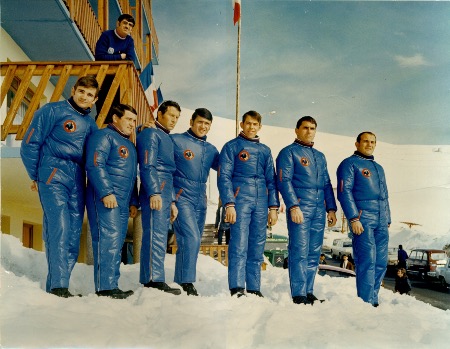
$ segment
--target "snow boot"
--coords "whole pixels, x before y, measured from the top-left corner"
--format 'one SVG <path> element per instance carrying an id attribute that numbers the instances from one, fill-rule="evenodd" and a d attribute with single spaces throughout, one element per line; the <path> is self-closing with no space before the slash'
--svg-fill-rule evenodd
<path id="1" fill-rule="evenodd" d="M 181 284 L 180 284 L 182 288 L 187 294 L 189 296 L 198 296 L 198 293 L 196 289 L 192 283 L 183 283 Z"/>
<path id="2" fill-rule="evenodd" d="M 151 281 L 145 284 L 144 283 L 144 287 L 149 288 L 155 288 L 162 291 L 176 295 L 180 295 L 181 294 L 181 290 L 176 288 L 172 288 L 169 286 L 164 282 L 155 282 Z"/>
<path id="3" fill-rule="evenodd" d="M 108 290 L 104 290 L 96 292 L 97 297 L 98 296 L 102 296 L 109 297 L 115 299 L 125 299 L 133 294 L 134 294 L 134 292 L 130 290 L 128 291 L 123 291 L 117 288 L 117 289 Z"/>
<path id="4" fill-rule="evenodd" d="M 263 294 L 259 291 L 249 290 L 247 290 L 247 294 L 252 294 L 262 298 L 264 298 Z"/>
<path id="5" fill-rule="evenodd" d="M 243 296 L 245 296 L 244 289 L 245 288 L 234 288 L 230 289 L 231 296 L 232 296 L 236 295 L 238 299 L 239 298 Z"/>
<path id="6" fill-rule="evenodd" d="M 308 296 L 294 296 L 293 298 L 293 302 L 296 304 L 313 304 L 307 297 Z"/>
<path id="7" fill-rule="evenodd" d="M 69 292 L 68 288 L 53 288 L 50 292 L 50 293 L 59 297 L 66 298 L 74 297 L 74 295 Z"/>
<path id="8" fill-rule="evenodd" d="M 326 300 L 322 299 L 320 300 L 315 296 L 311 293 L 308 293 L 307 296 L 306 296 L 311 303 L 312 304 L 314 304 L 315 301 L 320 301 L 320 303 L 322 303 Z"/>

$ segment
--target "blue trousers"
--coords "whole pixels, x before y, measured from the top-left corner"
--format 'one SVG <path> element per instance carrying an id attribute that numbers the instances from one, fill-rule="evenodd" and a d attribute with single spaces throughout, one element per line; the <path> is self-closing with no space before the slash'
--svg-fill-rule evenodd
<path id="1" fill-rule="evenodd" d="M 78 259 L 81 233 L 84 213 L 85 195 L 85 179 L 84 172 L 76 163 L 51 157 L 45 157 L 42 161 L 39 170 L 38 190 L 43 212 L 43 239 L 45 243 L 45 249 L 48 266 L 48 273 L 46 283 L 46 291 L 50 292 L 53 288 L 69 288 L 69 282 L 72 271 Z"/>
<path id="2" fill-rule="evenodd" d="M 366 302 L 373 304 L 378 304 L 378 295 L 380 287 L 386 271 L 388 260 L 388 245 L 389 237 L 387 224 L 385 220 L 380 221 L 376 219 L 368 219 L 363 216 L 359 219 L 365 231 L 360 235 L 352 234 L 354 260 L 355 264 L 357 295 Z"/>
<path id="3" fill-rule="evenodd" d="M 304 222 L 300 224 L 293 223 L 288 211 L 287 223 L 289 236 L 288 252 L 289 252 L 288 266 L 291 292 L 292 297 L 299 296 L 305 296 L 309 293 L 313 293 L 314 283 L 317 271 L 323 242 L 326 212 L 323 203 L 320 205 L 301 206 L 304 217 Z"/>
<path id="4" fill-rule="evenodd" d="M 266 238 L 268 211 L 268 201 L 267 197 L 258 197 L 254 195 L 237 196 L 235 207 L 237 214 L 237 219 L 235 223 L 231 225 L 229 248 L 228 280 L 230 289 L 237 288 L 242 288 L 254 291 L 260 291 L 261 281 L 261 266 L 264 259 L 263 255 Z"/>
<path id="5" fill-rule="evenodd" d="M 178 212 L 178 216 L 173 225 L 175 230 L 177 245 L 176 259 L 174 281 L 178 283 L 192 283 L 196 281 L 196 266 L 204 227 L 206 218 L 206 198 L 193 201 L 181 196 L 178 200 L 177 204 Z"/>
<path id="6" fill-rule="evenodd" d="M 172 201 L 173 183 L 172 176 L 165 177 L 161 176 L 160 180 L 165 182 L 161 195 L 162 199 L 162 209 L 158 211 L 150 209 L 150 203 L 148 198 L 141 188 L 140 201 L 142 213 L 141 217 L 142 221 L 143 232 L 140 259 L 140 283 L 144 284 L 150 281 L 159 282 L 165 282 L 165 275 L 164 264 L 167 247 L 167 240 L 170 223 L 170 213 Z"/>
<path id="7" fill-rule="evenodd" d="M 94 282 L 96 292 L 106 290 L 110 290 L 118 288 L 118 282 L 120 275 L 121 251 L 126 236 L 128 224 L 129 210 L 128 202 L 117 198 L 119 207 L 112 209 L 103 207 L 105 206 L 96 195 L 93 188 L 88 185 L 86 202 L 87 210 L 91 231 L 94 261 Z"/>

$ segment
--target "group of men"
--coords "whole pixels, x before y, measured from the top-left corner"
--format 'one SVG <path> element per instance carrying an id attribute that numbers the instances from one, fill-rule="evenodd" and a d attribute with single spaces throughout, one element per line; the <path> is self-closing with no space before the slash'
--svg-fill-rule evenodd
<path id="1" fill-rule="evenodd" d="M 140 206 L 143 230 L 139 281 L 145 287 L 155 288 L 176 295 L 181 294 L 181 289 L 171 287 L 166 283 L 164 265 L 169 224 L 173 223 L 177 244 L 174 281 L 189 295 L 198 296 L 195 286 L 197 259 L 207 211 L 206 184 L 211 168 L 218 171 L 218 188 L 226 222 L 230 224 L 228 282 L 231 295 L 239 297 L 251 294 L 261 297 L 261 268 L 267 227 L 277 224 L 280 193 L 287 208 L 286 218 L 289 237 L 289 277 L 292 300 L 297 304 L 312 304 L 318 299 L 313 293 L 326 224 L 335 226 L 337 207 L 324 154 L 313 148 L 317 125 L 316 120 L 309 116 L 301 117 L 295 126 L 295 141 L 280 151 L 274 163 L 270 148 L 260 142 L 261 115 L 255 111 L 247 111 L 242 117 L 240 135 L 225 144 L 220 152 L 206 140 L 213 118 L 211 112 L 204 108 L 196 109 L 191 118 L 189 130 L 181 134 L 171 134 L 182 111 L 177 102 L 165 101 L 159 106 L 155 123 L 137 129 L 136 146 L 128 139 L 136 128 L 137 111 L 129 105 L 117 104 L 112 107 L 107 118 L 108 127 L 98 130 L 89 110 L 98 99 L 99 89 L 95 78 L 87 76 L 76 81 L 70 100 L 47 104 L 36 112 L 21 147 L 21 157 L 32 181 L 31 190 L 38 191 L 44 213 L 43 234 L 48 264 L 47 292 L 63 297 L 73 296 L 69 291 L 70 274 L 77 260 L 85 203 L 91 230 L 94 256 L 94 280 L 96 295 L 122 299 L 129 297 L 134 291 L 123 291 L 118 287 L 120 259 L 129 217 L 136 217 Z M 341 163 L 337 171 L 337 197 L 350 224 L 353 243 L 358 296 L 374 306 L 378 306 L 378 293 L 387 265 L 388 229 L 390 218 L 386 181 L 382 167 L 374 161 L 375 134 L 362 131 L 355 143 L 357 151 Z M 100 52 L 105 51 L 119 59 L 130 59 L 125 49 L 131 44 L 127 38 L 134 22 L 131 16 L 119 17 L 115 32 L 103 34 L 96 50 L 100 59 L 109 59 Z M 138 165 L 140 182 L 139 195 L 137 190 Z"/>

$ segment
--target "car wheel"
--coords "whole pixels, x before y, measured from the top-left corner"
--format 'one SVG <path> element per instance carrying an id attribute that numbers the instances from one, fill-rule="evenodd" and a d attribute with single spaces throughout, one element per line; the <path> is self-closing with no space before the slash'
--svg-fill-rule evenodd
<path id="1" fill-rule="evenodd" d="M 447 287 L 447 284 L 444 278 L 445 277 L 440 277 L 439 282 L 440 280 L 440 286 L 444 289 L 448 288 Z"/>

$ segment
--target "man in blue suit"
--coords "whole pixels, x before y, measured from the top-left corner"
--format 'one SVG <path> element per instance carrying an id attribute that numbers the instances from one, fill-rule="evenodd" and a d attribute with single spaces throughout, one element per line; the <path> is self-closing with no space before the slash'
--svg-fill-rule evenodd
<path id="1" fill-rule="evenodd" d="M 384 170 L 374 159 L 373 153 L 376 146 L 376 135 L 367 131 L 359 134 L 355 144 L 357 149 L 353 155 L 342 161 L 337 170 L 338 190 L 338 199 L 350 224 L 356 275 L 357 293 L 360 298 L 376 307 L 379 303 L 378 295 L 380 287 L 386 271 L 388 260 L 388 245 L 389 237 L 388 228 L 391 222 L 390 209 L 388 199 L 388 192 Z"/>
<path id="2" fill-rule="evenodd" d="M 86 158 L 86 168 L 88 180 L 86 203 L 92 238 L 94 261 L 94 275 L 95 291 L 98 296 L 106 296 L 117 299 L 122 299 L 132 295 L 133 291 L 123 291 L 119 289 L 118 284 L 120 273 L 121 252 L 128 228 L 128 217 L 136 218 L 138 205 L 138 197 L 136 184 L 137 172 L 137 153 L 134 145 L 129 139 L 136 126 L 137 113 L 135 109 L 128 105 L 120 104 L 111 108 L 107 121 L 108 126 L 91 134 L 87 141 Z"/>
<path id="3" fill-rule="evenodd" d="M 174 281 L 181 285 L 184 291 L 189 295 L 197 296 L 198 292 L 192 283 L 196 281 L 196 267 L 206 216 L 207 207 L 206 184 L 211 169 L 218 170 L 219 153 L 215 146 L 206 141 L 206 136 L 210 129 L 213 118 L 209 110 L 202 108 L 198 108 L 194 112 L 190 121 L 190 129 L 185 133 L 171 135 L 174 146 L 176 169 L 173 179 L 178 215 L 173 224 L 176 236 L 177 246 Z"/>

